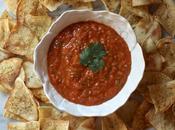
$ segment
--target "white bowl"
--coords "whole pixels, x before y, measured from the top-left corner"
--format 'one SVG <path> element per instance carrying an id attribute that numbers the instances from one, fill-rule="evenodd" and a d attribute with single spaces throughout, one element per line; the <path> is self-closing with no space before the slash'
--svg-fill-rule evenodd
<path id="1" fill-rule="evenodd" d="M 131 94 L 137 87 L 143 75 L 145 64 L 141 47 L 139 45 L 136 40 L 136 37 L 130 25 L 126 19 L 119 15 L 106 11 L 94 11 L 78 10 L 80 11 L 74 10 L 70 10 L 72 11 L 67 11 L 60 16 L 53 24 L 47 33 L 35 49 L 34 58 L 35 71 L 39 76 L 42 82 L 44 89 L 44 91 L 47 96 L 52 104 L 60 110 L 64 111 L 70 114 L 77 116 L 105 116 L 113 112 L 122 106 L 127 100 Z M 81 21 L 86 21 L 90 20 L 102 23 L 111 27 L 118 32 L 121 36 L 126 42 L 128 46 L 131 53 L 131 71 L 125 84 L 118 94 L 111 99 L 99 105 L 89 106 L 81 105 L 73 103 L 62 97 L 55 89 L 50 82 L 48 77 L 47 62 L 47 53 L 50 45 L 55 36 L 63 29 L 69 25 Z"/>

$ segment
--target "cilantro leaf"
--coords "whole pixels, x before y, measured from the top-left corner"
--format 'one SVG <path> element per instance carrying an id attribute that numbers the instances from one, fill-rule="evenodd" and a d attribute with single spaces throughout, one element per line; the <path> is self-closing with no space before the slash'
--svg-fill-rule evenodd
<path id="1" fill-rule="evenodd" d="M 97 43 L 93 43 L 91 44 L 81 52 L 80 57 L 80 64 L 81 64 L 87 67 L 93 71 L 93 72 L 97 72 L 103 68 L 105 64 L 102 58 L 106 55 L 106 52 L 103 46 L 101 45 L 103 44 Z"/>

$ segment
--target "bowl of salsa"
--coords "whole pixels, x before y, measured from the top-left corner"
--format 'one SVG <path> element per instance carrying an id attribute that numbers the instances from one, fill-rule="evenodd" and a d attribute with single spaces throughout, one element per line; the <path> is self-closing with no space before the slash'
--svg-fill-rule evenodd
<path id="1" fill-rule="evenodd" d="M 130 25 L 126 19 L 119 15 L 106 11 L 98 11 L 72 10 L 64 13 L 55 21 L 47 33 L 43 38 L 35 50 L 34 61 L 35 69 L 43 84 L 44 90 L 53 105 L 61 110 L 76 116 L 105 116 L 115 111 L 125 103 L 133 91 L 135 90 L 143 75 L 145 65 L 143 55 L 141 48 L 137 42 L 135 35 Z"/>

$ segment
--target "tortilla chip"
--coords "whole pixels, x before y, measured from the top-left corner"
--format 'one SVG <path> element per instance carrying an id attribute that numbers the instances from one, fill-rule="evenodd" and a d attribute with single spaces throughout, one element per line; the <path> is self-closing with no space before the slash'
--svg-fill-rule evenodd
<path id="1" fill-rule="evenodd" d="M 22 63 L 22 59 L 18 58 L 9 58 L 11 59 L 4 60 L 1 62 L 0 63 L 0 82 L 7 83 L 13 83 L 18 75 L 19 74 Z"/>
<path id="2" fill-rule="evenodd" d="M 4 93 L 8 93 L 7 94 L 11 93 L 12 89 L 13 91 L 13 86 L 8 83 L 6 83 L 0 82 L 0 91 Z"/>
<path id="3" fill-rule="evenodd" d="M 161 46 L 159 43 L 159 47 L 158 50 L 160 54 L 164 57 L 166 66 L 168 67 L 172 67 L 175 66 L 175 44 L 173 42 L 169 43 L 168 42 L 163 44 L 162 42 Z"/>
<path id="4" fill-rule="evenodd" d="M 175 79 L 175 67 L 173 66 L 171 67 L 166 67 L 165 70 L 164 68 L 162 72 L 167 75 L 172 79 Z"/>
<path id="5" fill-rule="evenodd" d="M 119 12 L 121 1 L 119 0 L 102 0 L 105 5 L 107 10 L 114 12 Z"/>
<path id="6" fill-rule="evenodd" d="M 24 68 L 22 66 L 19 74 L 18 77 L 18 78 L 23 79 L 21 80 L 25 81 L 25 75 Z"/>
<path id="7" fill-rule="evenodd" d="M 47 118 L 52 119 L 60 119 L 61 115 L 61 112 L 54 107 L 52 106 L 40 106 L 39 108 L 38 106 L 39 114 L 39 119 Z"/>
<path id="8" fill-rule="evenodd" d="M 49 100 L 45 94 L 43 88 L 34 88 L 36 89 L 31 89 L 33 95 L 37 100 L 42 102 L 45 103 L 49 103 Z"/>
<path id="9" fill-rule="evenodd" d="M 132 1 L 130 0 L 121 0 L 121 6 L 119 14 L 125 17 L 127 16 L 125 15 L 130 15 L 132 13 L 136 15 L 137 16 L 144 18 L 148 18 L 149 17 L 148 8 L 146 7 L 133 7 L 132 5 Z"/>
<path id="10" fill-rule="evenodd" d="M 175 2 L 174 4 L 170 5 L 166 4 L 162 4 L 157 10 L 155 14 L 157 17 L 160 23 L 164 28 L 171 36 L 175 36 L 175 21 L 174 23 L 175 19 Z M 171 2 L 173 3 L 173 1 Z"/>
<path id="11" fill-rule="evenodd" d="M 9 20 L 7 19 L 0 19 L 0 35 L 1 33 L 0 38 L 0 48 L 4 48 L 5 43 L 8 38 L 10 33 Z"/>
<path id="12" fill-rule="evenodd" d="M 154 105 L 156 112 L 164 112 L 170 108 L 173 104 L 174 102 L 175 104 L 175 80 L 174 80 L 172 81 L 171 81 L 161 84 L 152 85 L 148 87 L 149 89 L 150 95 Z"/>
<path id="13" fill-rule="evenodd" d="M 5 4 L 6 3 L 8 10 L 14 14 L 15 15 L 16 15 L 16 11 L 19 0 L 4 0 Z"/>
<path id="14" fill-rule="evenodd" d="M 40 130 L 40 123 L 36 121 L 31 121 L 33 122 L 29 122 L 23 123 L 25 122 L 12 123 L 8 124 L 8 130 Z"/>
<path id="15" fill-rule="evenodd" d="M 141 105 L 137 108 L 136 113 L 135 112 L 134 117 L 132 123 L 132 128 L 135 130 L 143 130 L 147 128 L 148 127 L 147 124 L 148 124 L 146 120 L 145 121 L 145 116 L 146 114 L 150 109 L 152 105 L 146 101 L 143 101 Z"/>
<path id="16" fill-rule="evenodd" d="M 132 120 L 138 106 L 139 106 L 140 102 L 136 100 L 130 99 L 123 105 L 123 106 L 116 111 L 117 114 L 126 124 L 131 125 Z M 132 108 L 133 109 L 128 109 L 128 108 Z"/>
<path id="17" fill-rule="evenodd" d="M 76 117 L 71 115 L 67 113 L 63 113 L 61 119 L 62 120 L 69 121 L 69 126 L 71 130 L 73 130 L 77 128 L 85 119 L 88 119 L 84 117 Z"/>
<path id="18" fill-rule="evenodd" d="M 172 111 L 175 117 L 175 103 L 172 107 Z"/>
<path id="19" fill-rule="evenodd" d="M 39 3 L 39 0 L 20 0 L 20 1 L 17 7 L 17 22 L 19 23 L 23 23 L 26 15 L 28 14 L 39 15 L 47 15 L 48 11 L 46 8 Z"/>
<path id="20" fill-rule="evenodd" d="M 132 0 L 132 5 L 135 6 L 140 6 L 152 4 L 157 4 L 163 2 L 160 0 Z"/>
<path id="21" fill-rule="evenodd" d="M 80 9 L 78 10 L 85 9 L 93 10 L 93 7 L 92 2 L 85 2 L 74 0 L 75 1 L 71 0 L 64 0 L 64 4 L 70 5 L 71 6 L 75 9 Z"/>
<path id="22" fill-rule="evenodd" d="M 52 22 L 51 16 L 50 18 L 48 15 L 36 16 L 29 14 L 25 16 L 25 24 L 35 33 L 39 40 L 40 39 L 43 37 L 43 36 L 48 30 Z"/>
<path id="23" fill-rule="evenodd" d="M 19 78 L 17 78 L 15 82 L 15 87 L 10 96 L 8 99 L 8 100 L 5 105 L 5 109 L 10 112 L 28 121 L 36 121 L 38 119 L 38 115 L 37 106 L 30 91 L 25 85 L 23 81 Z"/>
<path id="24" fill-rule="evenodd" d="M 156 110 L 152 109 L 146 114 L 146 117 L 148 120 L 152 125 L 155 129 L 160 130 L 175 130 L 175 116 L 171 113 L 173 112 L 169 110 L 163 113 L 155 113 L 155 111 Z"/>
<path id="25" fill-rule="evenodd" d="M 13 54 L 6 52 L 5 51 L 0 49 L 0 62 L 13 56 Z"/>
<path id="26" fill-rule="evenodd" d="M 38 44 L 38 40 L 37 38 L 29 28 L 24 25 L 20 24 L 19 24 L 15 26 L 10 35 L 8 40 L 6 41 L 5 48 L 6 49 L 12 53 L 19 55 L 24 56 L 29 60 L 33 61 L 33 56 L 34 50 L 37 44 Z"/>
<path id="27" fill-rule="evenodd" d="M 95 118 L 89 118 L 85 120 L 80 124 L 76 130 L 96 130 L 95 124 L 96 126 L 95 122 Z"/>
<path id="28" fill-rule="evenodd" d="M 69 121 L 58 120 L 46 119 L 40 119 L 40 122 L 41 130 L 69 130 Z"/>
<path id="29" fill-rule="evenodd" d="M 52 11 L 56 10 L 59 6 L 63 4 L 63 0 L 39 0 L 41 4 L 45 6 L 45 7 L 51 11 Z"/>
<path id="30" fill-rule="evenodd" d="M 127 130 L 127 128 L 123 121 L 115 114 L 112 114 L 108 116 L 102 118 L 102 130 Z"/>
<path id="31" fill-rule="evenodd" d="M 145 54 L 145 60 L 146 64 L 145 62 L 146 66 L 146 71 L 161 71 L 163 66 L 164 60 L 164 59 L 160 54 L 160 53 L 156 51 L 155 53 Z"/>
<path id="32" fill-rule="evenodd" d="M 5 109 L 4 110 L 4 117 L 16 120 L 24 122 L 26 122 L 26 120 L 10 112 Z"/>
<path id="33" fill-rule="evenodd" d="M 151 19 L 143 19 L 139 21 L 136 25 L 134 29 L 137 39 L 137 40 L 146 52 L 151 52 L 151 50 L 155 50 L 156 49 L 156 45 L 155 44 L 161 37 L 161 28 L 158 22 L 154 19 L 150 18 Z M 151 45 L 151 48 L 148 49 L 148 45 L 150 47 Z"/>
<path id="34" fill-rule="evenodd" d="M 146 71 L 144 74 L 144 75 L 140 83 L 140 85 L 149 85 L 165 83 L 172 80 L 172 79 L 163 73 L 162 72 L 158 72 Z"/>
<path id="35" fill-rule="evenodd" d="M 35 72 L 34 70 L 34 66 L 33 63 L 29 62 L 24 62 L 23 66 L 25 73 L 26 78 L 25 79 L 25 83 L 28 88 L 41 88 L 42 86 L 42 84 L 39 78 Z"/>

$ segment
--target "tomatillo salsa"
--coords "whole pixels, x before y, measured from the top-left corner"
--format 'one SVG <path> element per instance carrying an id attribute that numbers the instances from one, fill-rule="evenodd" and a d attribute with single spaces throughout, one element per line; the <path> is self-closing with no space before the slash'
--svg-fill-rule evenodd
<path id="1" fill-rule="evenodd" d="M 68 100 L 74 103 L 79 104 L 90 106 L 100 104 L 114 97 L 121 89 L 124 85 L 130 72 L 131 68 L 131 56 L 130 52 L 126 43 L 117 32 L 110 27 L 103 24 L 92 21 L 87 21 L 85 22 L 80 22 L 70 25 L 61 31 L 55 38 L 52 42 L 49 49 L 47 58 L 48 64 L 48 72 L 49 78 L 52 84 L 60 95 L 61 95 Z"/>

